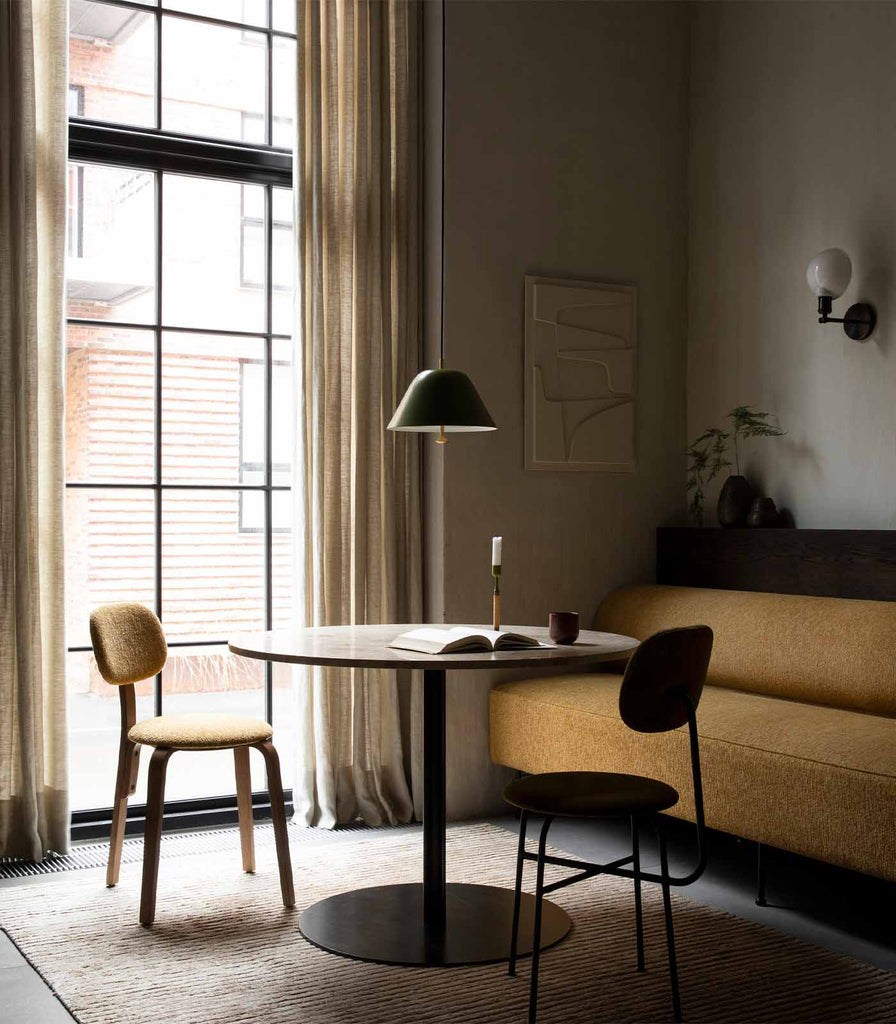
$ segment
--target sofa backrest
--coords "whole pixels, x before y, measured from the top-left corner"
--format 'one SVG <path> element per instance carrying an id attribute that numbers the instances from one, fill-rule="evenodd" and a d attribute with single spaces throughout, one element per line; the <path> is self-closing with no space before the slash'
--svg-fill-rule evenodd
<path id="1" fill-rule="evenodd" d="M 620 588 L 609 595 L 597 610 L 596 629 L 643 638 L 663 629 L 698 624 L 710 625 L 715 637 L 707 684 L 892 716 L 896 715 L 896 602 L 814 597 L 710 589 L 644 585 Z"/>

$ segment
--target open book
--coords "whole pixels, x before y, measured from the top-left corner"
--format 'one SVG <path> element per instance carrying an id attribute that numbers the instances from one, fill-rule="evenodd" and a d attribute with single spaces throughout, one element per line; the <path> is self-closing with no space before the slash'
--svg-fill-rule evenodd
<path id="1" fill-rule="evenodd" d="M 420 628 L 401 635 L 388 644 L 389 647 L 436 655 L 450 653 L 538 648 L 551 648 L 556 645 L 543 643 L 532 637 L 506 631 L 497 631 L 468 626 L 457 626 L 449 628 Z"/>

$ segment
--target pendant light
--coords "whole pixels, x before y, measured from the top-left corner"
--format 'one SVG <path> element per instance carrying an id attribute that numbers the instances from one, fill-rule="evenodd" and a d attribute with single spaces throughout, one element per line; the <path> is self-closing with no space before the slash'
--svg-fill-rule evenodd
<path id="1" fill-rule="evenodd" d="M 441 155 L 441 221 L 440 356 L 438 369 L 421 371 L 412 381 L 388 425 L 388 429 L 413 432 L 437 433 L 436 443 L 443 444 L 447 442 L 446 433 L 484 431 L 497 429 L 470 378 L 460 370 L 444 369 L 445 331 L 445 170 L 446 106 L 445 74 L 446 62 L 446 0 L 442 0 L 442 56 Z"/>

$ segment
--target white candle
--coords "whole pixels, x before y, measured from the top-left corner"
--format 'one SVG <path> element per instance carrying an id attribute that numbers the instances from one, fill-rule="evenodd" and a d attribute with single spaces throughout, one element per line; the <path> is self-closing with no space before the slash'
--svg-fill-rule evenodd
<path id="1" fill-rule="evenodd" d="M 500 566 L 502 558 L 502 537 L 498 536 L 492 538 L 492 566 Z"/>

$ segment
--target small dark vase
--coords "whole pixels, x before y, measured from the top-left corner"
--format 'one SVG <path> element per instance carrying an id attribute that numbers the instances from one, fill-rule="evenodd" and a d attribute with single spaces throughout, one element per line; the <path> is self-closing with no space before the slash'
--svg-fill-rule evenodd
<path id="1" fill-rule="evenodd" d="M 726 527 L 734 527 L 746 525 L 747 518 L 755 495 L 754 489 L 742 475 L 730 475 L 720 491 L 718 506 L 718 519 L 721 526 Z"/>
<path id="2" fill-rule="evenodd" d="M 780 514 L 776 508 L 774 500 L 767 497 L 757 497 L 752 502 L 747 519 L 747 525 L 751 527 L 774 527 L 779 525 L 780 519 Z"/>

